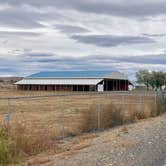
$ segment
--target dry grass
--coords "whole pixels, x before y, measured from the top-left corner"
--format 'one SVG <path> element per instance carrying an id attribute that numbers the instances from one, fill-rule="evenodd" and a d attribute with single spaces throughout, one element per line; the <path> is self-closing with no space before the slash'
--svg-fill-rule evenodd
<path id="1" fill-rule="evenodd" d="M 13 135 L 13 137 L 12 137 L 15 142 L 16 146 L 17 149 L 21 150 L 24 154 L 28 155 L 32 155 L 40 153 L 44 151 L 48 151 L 48 150 L 56 148 L 56 144 L 53 141 L 51 137 L 47 132 L 46 130 L 44 133 L 44 129 L 42 132 L 40 131 L 37 133 L 34 132 L 33 128 L 30 129 L 25 126 L 23 126 L 20 124 L 19 123 L 16 127 L 15 133 Z"/>
<path id="2" fill-rule="evenodd" d="M 100 129 L 104 129 L 112 127 L 117 125 L 121 125 L 123 120 L 121 108 L 120 107 L 115 105 L 112 103 L 106 103 L 108 104 L 103 104 L 101 105 L 100 120 Z M 99 129 L 98 128 L 98 106 L 96 104 L 92 104 L 90 108 L 87 110 L 82 112 L 83 119 L 82 128 L 82 132 L 87 132 L 95 130 Z"/>
<path id="3" fill-rule="evenodd" d="M 67 147 L 59 145 L 59 140 L 61 137 L 61 124 L 62 120 L 61 107 L 61 103 L 62 99 L 59 97 L 49 97 L 51 98 L 28 99 L 11 100 L 11 118 L 10 122 L 11 130 L 11 136 L 15 143 L 16 147 L 22 154 L 27 155 L 32 155 L 40 153 L 44 151 L 50 151 L 55 153 L 59 153 L 66 152 L 66 154 L 69 150 L 71 154 L 80 149 L 90 146 L 91 143 L 87 140 L 97 137 L 94 133 L 90 136 L 83 137 L 79 136 L 77 140 L 74 140 L 72 146 L 68 146 Z M 88 132 L 92 131 L 97 130 L 98 126 L 97 120 L 98 118 L 98 95 L 78 95 L 75 96 L 70 96 L 65 98 L 64 103 L 64 110 L 65 114 L 64 118 L 65 130 L 65 136 L 75 136 L 81 135 L 82 132 Z M 101 124 L 101 129 L 109 128 L 113 126 L 120 125 L 127 122 L 132 122 L 139 119 L 147 118 L 153 114 L 155 114 L 156 109 L 153 106 L 154 98 L 150 96 L 144 97 L 144 105 L 143 107 L 138 104 L 128 104 L 124 105 L 124 109 L 122 109 L 122 105 L 120 104 L 122 99 L 120 95 L 115 94 L 112 96 L 106 96 L 101 99 L 101 116 L 100 120 Z M 29 92 L 21 91 L 9 90 L 7 91 L 0 91 L 0 96 L 6 97 L 9 96 L 22 96 L 39 95 L 50 94 L 50 92 Z M 3 100 L 0 100 L 0 125 L 4 122 L 4 118 L 7 112 L 7 102 Z M 140 98 L 136 96 L 129 96 L 125 98 L 125 103 L 136 103 Z M 145 103 L 147 102 L 152 102 L 149 104 Z M 76 147 L 71 147 L 74 145 Z"/>
<path id="4" fill-rule="evenodd" d="M 0 165 L 4 166 L 10 163 L 17 163 L 20 159 L 21 161 L 22 156 L 20 152 L 16 147 L 15 143 L 12 139 L 8 137 L 8 135 L 6 131 L 7 131 L 7 129 L 5 125 L 3 125 L 2 127 L 1 125 L 0 132 Z"/>

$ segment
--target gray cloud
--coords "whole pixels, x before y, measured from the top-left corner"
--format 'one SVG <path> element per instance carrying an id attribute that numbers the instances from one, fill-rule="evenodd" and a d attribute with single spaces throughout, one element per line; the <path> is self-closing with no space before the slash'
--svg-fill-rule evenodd
<path id="1" fill-rule="evenodd" d="M 122 0 L 117 2 L 108 0 L 103 1 L 97 0 L 90 1 L 88 0 L 59 0 L 46 0 L 40 0 L 36 1 L 32 0 L 25 1 L 21 0 L 7 0 L 5 1 L 1 0 L 1 3 L 7 3 L 15 5 L 27 4 L 32 5 L 37 7 L 46 6 L 54 6 L 58 8 L 73 9 L 78 11 L 94 13 L 98 14 L 98 13 L 102 14 L 117 15 L 115 16 L 131 17 L 150 16 L 155 15 L 166 14 L 166 3 L 164 0 L 162 1 L 138 1 Z"/>
<path id="2" fill-rule="evenodd" d="M 46 22 L 50 20 L 62 20 L 67 19 L 67 17 L 62 15 L 55 11 L 48 11 L 45 9 L 34 8 L 33 6 L 28 6 L 28 7 L 16 5 L 17 6 L 10 6 L 10 8 L 4 10 L 0 10 L 0 25 L 3 26 L 7 26 L 21 28 L 26 29 L 43 28 L 46 26 L 41 23 L 42 21 Z M 1 3 L 0 1 L 0 5 L 1 7 Z"/>
<path id="3" fill-rule="evenodd" d="M 152 43 L 156 42 L 152 39 L 148 37 L 134 36 L 121 36 L 105 35 L 74 35 L 70 37 L 78 42 L 87 44 L 91 44 L 102 47 L 114 47 L 119 45 L 136 44 L 148 43 Z"/>
<path id="4" fill-rule="evenodd" d="M 0 33 L 1 37 L 5 37 L 16 36 L 24 36 L 22 37 L 26 36 L 33 37 L 34 35 L 34 37 L 42 35 L 40 34 L 42 33 L 33 32 L 19 31 L 0 31 Z"/>
<path id="5" fill-rule="evenodd" d="M 40 28 L 44 26 L 40 23 L 39 22 L 39 17 L 40 15 L 36 13 L 32 12 L 28 12 L 22 9 L 23 8 L 18 9 L 20 8 L 8 8 L 10 9 L 0 11 L 0 25 L 10 26 L 14 27 L 25 28 Z"/>
<path id="6" fill-rule="evenodd" d="M 154 34 L 150 34 L 144 33 L 141 35 L 149 37 L 165 37 L 166 35 L 166 33 L 156 34 L 158 33 Z"/>
<path id="7" fill-rule="evenodd" d="M 80 26 L 67 25 L 61 24 L 56 24 L 55 27 L 57 29 L 64 33 L 69 34 L 79 33 L 83 33 L 90 32 L 89 30 Z"/>
<path id="8" fill-rule="evenodd" d="M 52 70 L 88 70 L 86 69 L 93 70 L 102 70 L 110 68 L 116 70 L 125 71 L 128 73 L 135 71 L 141 68 L 139 67 L 141 66 L 148 66 L 148 69 L 152 69 L 165 70 L 166 72 L 166 67 L 164 67 L 166 63 L 165 54 L 161 54 L 134 56 L 124 56 L 102 55 L 92 55 L 84 57 L 79 57 L 63 56 L 63 57 L 56 55 L 50 55 L 50 53 L 46 53 L 42 54 L 38 53 L 37 54 L 33 53 L 24 53 L 19 60 L 14 58 L 12 59 L 0 58 L 0 73 L 4 73 L 13 74 L 17 75 L 17 72 L 19 76 L 22 73 L 21 77 L 37 71 Z"/>
<path id="9" fill-rule="evenodd" d="M 158 64 L 165 65 L 166 63 L 166 55 L 165 53 L 159 54 L 146 55 L 134 56 L 122 56 L 104 55 L 93 55 L 82 57 L 78 57 L 64 56 L 62 57 L 58 56 L 50 57 L 50 54 L 45 53 L 44 55 L 45 55 L 44 57 L 40 57 L 40 58 L 34 56 L 29 59 L 23 59 L 23 62 L 34 62 L 47 63 L 51 63 L 56 64 L 54 63 L 68 64 L 73 65 L 80 64 L 84 65 L 87 64 L 91 65 L 92 64 L 99 64 L 116 63 L 124 63 L 143 64 Z"/>
<path id="10" fill-rule="evenodd" d="M 113 0 L 43 0 L 0 0 L 0 23 L 1 29 L 0 34 L 1 38 L 0 40 L 1 46 L 0 57 L 5 57 L 0 60 L 0 73 L 24 73 L 22 74 L 41 70 L 86 69 L 103 69 L 112 67 L 117 67 L 117 69 L 128 70 L 132 71 L 134 65 L 134 69 L 139 66 L 148 65 L 149 69 L 153 66 L 160 69 L 160 66 L 166 70 L 164 66 L 166 63 L 166 57 L 165 53 L 157 54 L 159 55 L 147 54 L 150 52 L 161 52 L 165 47 L 165 37 L 158 41 L 158 38 L 166 36 L 164 29 L 166 12 L 166 2 L 162 0 L 157 1 L 153 0 L 138 1 L 124 0 L 113 1 Z M 83 44 L 88 44 L 96 46 L 93 50 L 92 47 Z M 7 4 L 10 6 L 3 9 L 3 4 Z M 121 50 L 116 49 L 116 46 L 123 46 Z M 138 56 L 132 56 L 138 53 L 146 55 Z M 87 54 L 92 56 L 80 57 Z M 120 33 L 123 36 L 115 36 Z M 60 32 L 67 35 L 67 36 L 62 35 Z M 77 44 L 77 42 L 82 43 L 82 45 Z M 115 52 L 117 56 L 111 54 Z M 77 56 L 79 57 L 73 57 L 69 55 Z M 106 55 L 110 52 L 110 56 Z M 132 43 L 135 46 L 131 47 Z M 56 28 L 59 32 L 55 31 Z M 133 36 L 137 34 L 139 36 Z M 124 54 L 129 56 L 123 56 Z"/>
<path id="11" fill-rule="evenodd" d="M 36 52 L 32 52 L 24 54 L 28 57 L 32 58 L 36 58 L 37 56 L 37 58 L 50 57 L 54 56 L 54 54 L 52 53 Z"/>
<path id="12" fill-rule="evenodd" d="M 165 65 L 166 63 L 166 54 L 155 54 L 157 55 L 152 55 L 136 56 L 131 56 L 121 57 L 113 58 L 114 60 L 122 63 L 123 62 L 133 63 L 140 64 L 158 64 Z"/>

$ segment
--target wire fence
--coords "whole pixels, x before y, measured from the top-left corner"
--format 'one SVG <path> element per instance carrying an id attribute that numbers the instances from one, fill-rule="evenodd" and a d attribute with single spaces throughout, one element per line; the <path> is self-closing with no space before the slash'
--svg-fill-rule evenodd
<path id="1" fill-rule="evenodd" d="M 166 100 L 166 93 L 164 92 L 160 94 L 161 95 L 151 92 L 142 93 L 120 92 L 109 92 L 99 93 L 93 92 L 95 93 L 71 93 L 61 94 L 39 95 L 29 96 L 0 98 L 0 126 L 5 125 L 7 130 L 8 136 L 13 136 L 17 134 L 26 135 L 33 137 L 39 137 L 39 139 L 45 139 L 46 136 L 54 140 L 64 139 L 65 137 L 78 135 L 83 132 L 92 131 L 96 131 L 104 129 L 109 127 L 117 123 L 126 123 L 133 118 L 135 113 L 140 113 L 144 111 L 148 112 L 149 109 L 153 107 L 160 100 Z"/>

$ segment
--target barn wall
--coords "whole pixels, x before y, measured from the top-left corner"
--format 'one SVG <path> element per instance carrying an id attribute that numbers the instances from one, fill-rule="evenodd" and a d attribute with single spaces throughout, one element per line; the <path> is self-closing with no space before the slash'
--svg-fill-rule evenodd
<path id="1" fill-rule="evenodd" d="M 17 85 L 17 89 L 20 90 L 26 90 L 39 91 L 37 90 L 44 91 L 97 91 L 97 84 L 96 86 L 94 85 Z M 128 84 L 129 84 L 128 80 L 111 80 L 105 79 L 104 82 L 104 91 L 128 91 Z"/>
<path id="2" fill-rule="evenodd" d="M 104 91 L 128 91 L 128 82 L 129 84 L 128 80 L 115 80 L 105 79 L 104 82 Z"/>

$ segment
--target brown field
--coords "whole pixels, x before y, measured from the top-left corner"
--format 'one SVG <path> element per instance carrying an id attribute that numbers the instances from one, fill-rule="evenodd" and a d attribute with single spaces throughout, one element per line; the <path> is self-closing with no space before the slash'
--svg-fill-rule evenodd
<path id="1" fill-rule="evenodd" d="M 84 111 L 91 109 L 92 105 L 95 107 L 96 105 L 96 117 L 97 115 L 98 107 L 98 103 L 99 99 L 97 94 L 87 95 L 77 95 L 72 96 L 65 96 L 64 99 L 60 96 L 56 97 L 32 98 L 22 99 L 23 98 L 17 99 L 11 99 L 11 104 L 10 108 L 11 114 L 11 131 L 17 123 L 21 124 L 29 128 L 33 128 L 38 131 L 40 130 L 45 130 L 51 133 L 50 131 L 51 129 L 52 133 L 59 134 L 61 130 L 62 112 L 61 114 L 62 104 L 62 100 L 64 103 L 64 117 L 65 131 L 70 134 L 74 134 L 74 132 L 79 133 L 81 122 L 82 124 L 81 113 Z M 135 111 L 141 111 L 148 108 L 152 104 L 154 104 L 154 96 L 146 96 L 138 94 L 128 95 L 124 94 L 124 98 L 119 94 L 114 94 L 110 95 L 102 95 L 100 99 L 101 105 L 101 113 L 104 106 L 110 103 L 114 103 L 118 107 L 124 107 L 124 112 L 126 116 L 130 115 Z M 42 95 L 57 94 L 54 92 L 34 92 L 11 90 L 7 90 L 3 91 L 0 91 L 0 97 L 8 97 L 27 96 Z M 4 117 L 7 113 L 7 100 L 0 100 L 0 105 L 1 123 Z M 124 99 L 124 105 L 122 103 Z"/>
<path id="2" fill-rule="evenodd" d="M 62 135 L 62 110 L 64 107 L 64 132 L 65 136 L 72 136 L 79 135 L 83 132 L 94 130 L 96 130 L 98 126 L 98 109 L 101 108 L 100 121 L 100 125 L 101 129 L 108 128 L 111 124 L 115 124 L 109 122 L 111 117 L 116 119 L 118 121 L 122 120 L 118 117 L 123 115 L 123 121 L 127 122 L 131 122 L 138 119 L 145 118 L 149 117 L 154 106 L 155 99 L 152 94 L 148 94 L 147 96 L 135 93 L 131 93 L 127 95 L 127 93 L 122 94 L 118 93 L 112 94 L 104 94 L 100 95 L 100 99 L 98 94 L 85 94 L 83 95 L 77 94 L 70 96 L 61 97 L 61 96 L 46 97 L 32 98 L 28 98 L 10 99 L 10 112 L 11 116 L 10 123 L 10 136 L 14 138 L 18 146 L 23 149 L 25 153 L 30 154 L 35 154 L 53 147 L 54 146 L 54 142 L 59 140 Z M 29 96 L 42 95 L 57 94 L 54 92 L 31 92 L 11 90 L 0 90 L 0 98 L 8 97 Z M 0 124 L 8 124 L 3 120 L 7 114 L 8 107 L 7 106 L 7 99 L 0 99 Z M 111 111 L 117 111 L 117 114 L 112 114 Z"/>

